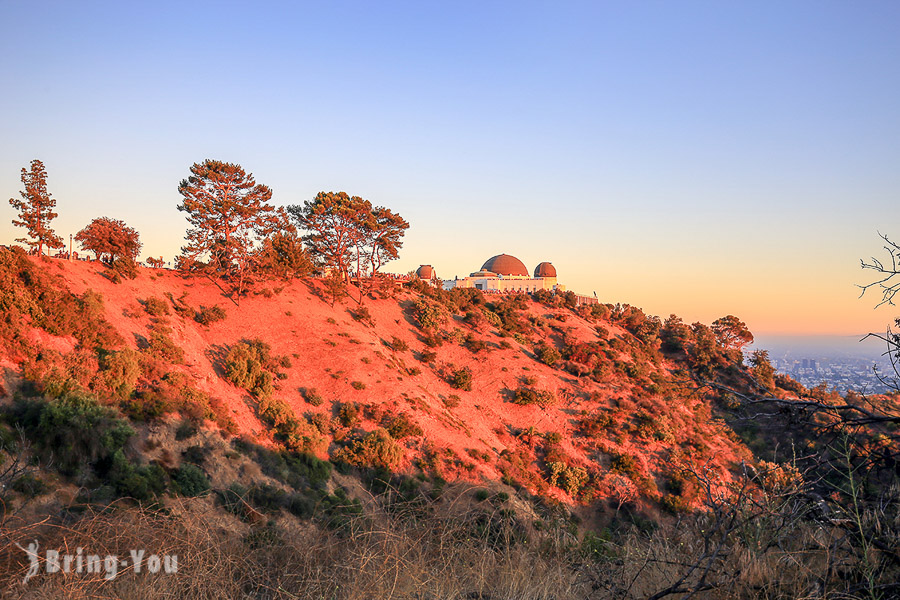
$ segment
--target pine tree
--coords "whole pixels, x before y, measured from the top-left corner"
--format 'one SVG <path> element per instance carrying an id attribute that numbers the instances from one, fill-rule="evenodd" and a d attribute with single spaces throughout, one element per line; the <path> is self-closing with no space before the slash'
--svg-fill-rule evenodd
<path id="1" fill-rule="evenodd" d="M 285 212 L 268 204 L 272 196 L 271 188 L 256 183 L 252 174 L 247 174 L 240 165 L 208 159 L 191 167 L 191 176 L 180 183 L 178 190 L 184 199 L 177 209 L 186 213 L 191 228 L 186 233 L 187 244 L 183 247 L 179 263 L 186 268 L 202 268 L 233 279 L 240 294 L 251 267 L 259 242 L 277 231 L 289 228 Z M 202 263 L 201 259 L 208 259 L 208 263 Z"/>
<path id="2" fill-rule="evenodd" d="M 57 201 L 47 192 L 46 173 L 43 163 L 36 159 L 30 162 L 30 170 L 21 169 L 21 180 L 25 188 L 20 194 L 22 199 L 9 198 L 9 202 L 12 207 L 19 211 L 19 220 L 12 219 L 13 225 L 26 228 L 29 237 L 16 239 L 17 242 L 26 243 L 33 252 L 36 246 L 38 254 L 43 254 L 44 245 L 49 249 L 63 247 L 63 241 L 50 226 L 50 222 L 59 215 L 53 211 Z"/>
<path id="3" fill-rule="evenodd" d="M 359 261 L 360 256 L 354 256 L 353 250 L 363 243 L 365 236 L 366 223 L 371 214 L 372 204 L 358 196 L 350 196 L 345 192 L 326 192 L 322 191 L 311 201 L 307 201 L 302 205 L 293 205 L 288 207 L 288 211 L 301 228 L 309 232 L 303 239 L 307 244 L 313 254 L 327 267 L 336 270 L 345 281 L 349 281 L 351 264 Z"/>
<path id="4" fill-rule="evenodd" d="M 385 263 L 397 258 L 404 233 L 409 225 L 401 216 L 383 207 L 373 207 L 369 201 L 357 196 L 350 196 L 344 192 L 320 192 L 313 201 L 288 207 L 288 211 L 301 229 L 310 232 L 303 238 L 313 254 L 326 266 L 336 270 L 348 281 L 351 274 L 358 278 L 374 278 Z"/>

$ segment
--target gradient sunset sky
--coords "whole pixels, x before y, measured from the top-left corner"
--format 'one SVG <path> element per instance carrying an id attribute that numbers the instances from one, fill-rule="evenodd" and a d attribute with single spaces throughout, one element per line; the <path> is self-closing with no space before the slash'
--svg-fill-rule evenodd
<path id="1" fill-rule="evenodd" d="M 36 157 L 44 161 L 59 214 L 55 229 L 66 238 L 99 215 L 122 219 L 141 233 L 145 256 L 175 257 L 186 227 L 176 189 L 193 164 L 209 157 L 239 163 L 274 190 L 275 205 L 298 204 L 322 190 L 346 191 L 398 211 L 411 223 L 403 251 L 388 270 L 405 272 L 427 262 L 444 278 L 467 275 L 494 254 L 513 253 L 529 267 L 551 260 L 568 288 L 608 301 L 634 304 L 664 318 L 673 312 L 692 323 L 735 313 L 757 334 L 795 333 L 852 334 L 882 330 L 900 311 L 876 306 L 876 295 L 860 299 L 857 285 L 873 278 L 859 269 L 859 259 L 882 253 L 878 231 L 900 238 L 900 2 L 245 2 L 59 2 L 0 0 L 0 196 L 18 196 L 20 170 Z M 22 235 L 10 223 L 15 211 L 4 201 L 0 210 L 0 244 Z"/>

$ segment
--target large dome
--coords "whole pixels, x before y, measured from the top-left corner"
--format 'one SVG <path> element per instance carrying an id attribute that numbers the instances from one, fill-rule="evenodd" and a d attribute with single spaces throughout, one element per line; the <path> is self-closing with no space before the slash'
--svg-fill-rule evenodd
<path id="1" fill-rule="evenodd" d="M 535 268 L 534 275 L 535 278 L 553 278 L 557 277 L 557 272 L 554 266 L 549 262 L 542 262 Z"/>
<path id="2" fill-rule="evenodd" d="M 416 274 L 420 279 L 424 279 L 428 280 L 436 277 L 435 271 L 431 265 L 422 265 L 417 269 Z"/>
<path id="3" fill-rule="evenodd" d="M 509 276 L 511 275 L 528 277 L 528 271 L 524 264 L 517 258 L 506 254 L 501 254 L 488 259 L 481 268 L 481 271 L 488 271 L 502 275 Z"/>

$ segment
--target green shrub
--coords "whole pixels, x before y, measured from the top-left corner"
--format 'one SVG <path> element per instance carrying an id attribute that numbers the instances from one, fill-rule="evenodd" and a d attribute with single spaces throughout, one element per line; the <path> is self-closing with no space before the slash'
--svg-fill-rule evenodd
<path id="1" fill-rule="evenodd" d="M 548 445 L 556 445 L 562 442 L 562 434 L 558 432 L 548 432 L 543 435 L 545 440 Z"/>
<path id="2" fill-rule="evenodd" d="M 613 424 L 613 417 L 607 412 L 597 412 L 582 419 L 579 424 L 579 428 L 582 434 L 588 437 L 597 437 L 601 432 L 610 428 Z"/>
<path id="3" fill-rule="evenodd" d="M 225 319 L 226 315 L 226 311 L 221 307 L 216 305 L 211 307 L 201 306 L 200 310 L 195 314 L 194 319 L 197 322 L 203 325 L 208 326 L 215 322 Z"/>
<path id="4" fill-rule="evenodd" d="M 142 502 L 150 500 L 165 493 L 168 486 L 168 478 L 164 470 L 158 465 L 136 466 L 127 459 L 120 449 L 112 456 L 112 464 L 107 474 L 107 478 L 119 496 L 132 498 Z"/>
<path id="5" fill-rule="evenodd" d="M 186 496 L 193 497 L 202 495 L 210 489 L 210 484 L 208 479 L 204 472 L 196 466 L 192 464 L 187 463 L 181 465 L 172 475 L 172 480 L 177 492 L 181 495 Z"/>
<path id="6" fill-rule="evenodd" d="M 267 512 L 276 512 L 281 508 L 286 506 L 288 501 L 288 494 L 282 489 L 268 484 L 252 485 L 247 492 L 247 499 L 254 507 Z"/>
<path id="7" fill-rule="evenodd" d="M 453 387 L 465 391 L 471 391 L 472 389 L 473 374 L 470 368 L 466 367 L 453 370 L 450 378 L 450 382 Z"/>
<path id="8" fill-rule="evenodd" d="M 338 413 L 338 418 L 341 424 L 345 427 L 349 427 L 351 428 L 356 426 L 360 423 L 359 406 L 355 403 L 342 403 L 339 408 Z"/>
<path id="9" fill-rule="evenodd" d="M 476 353 L 486 349 L 488 346 L 486 342 L 476 337 L 470 333 L 466 336 L 465 341 L 465 345 L 471 352 Z"/>
<path id="10" fill-rule="evenodd" d="M 537 390 L 532 388 L 520 387 L 515 391 L 513 401 L 515 404 L 524 405 L 537 405 L 543 408 L 550 406 L 556 402 L 556 397 L 554 393 L 548 390 Z"/>
<path id="11" fill-rule="evenodd" d="M 51 454 L 52 462 L 59 471 L 67 475 L 76 474 L 82 467 L 108 458 L 121 449 L 134 432 L 125 420 L 119 417 L 114 410 L 101 405 L 92 397 L 83 393 L 70 393 L 54 401 L 30 400 L 21 400 L 12 408 L 11 421 L 22 425 L 27 435 L 46 453 Z"/>
<path id="12" fill-rule="evenodd" d="M 421 436 L 423 433 L 422 429 L 409 418 L 404 412 L 394 417 L 386 417 L 383 422 L 387 431 L 394 439 L 399 440 L 409 437 Z"/>
<path id="13" fill-rule="evenodd" d="M 150 355 L 175 364 L 182 364 L 184 361 L 184 352 L 171 338 L 172 330 L 167 326 L 160 323 L 155 323 L 150 325 L 148 343 L 148 352 Z"/>
<path id="14" fill-rule="evenodd" d="M 562 462 L 550 462 L 549 465 L 551 472 L 550 485 L 559 487 L 567 492 L 570 496 L 575 497 L 588 480 L 587 470 L 579 466 L 570 466 Z"/>
<path id="15" fill-rule="evenodd" d="M 169 307 L 165 300 L 155 297 L 149 297 L 143 301 L 143 305 L 146 312 L 152 316 L 158 317 L 171 314 L 170 313 Z"/>
<path id="16" fill-rule="evenodd" d="M 496 313 L 484 308 L 483 313 L 488 323 L 492 326 L 499 329 L 503 326 L 503 322 L 500 317 Z"/>
<path id="17" fill-rule="evenodd" d="M 406 352 L 409 348 L 408 344 L 403 340 L 395 336 L 394 336 L 390 343 L 390 347 L 395 351 L 402 352 Z"/>
<path id="18" fill-rule="evenodd" d="M 14 491 L 18 492 L 29 498 L 33 498 L 45 494 L 49 489 L 45 482 L 34 474 L 35 473 L 27 472 L 18 477 L 12 482 L 11 487 Z"/>
<path id="19" fill-rule="evenodd" d="M 277 451 L 255 444 L 243 441 L 236 440 L 232 443 L 254 459 L 259 466 L 263 473 L 288 485 L 298 490 L 310 487 L 320 488 L 330 479 L 332 466 L 329 462 L 321 460 L 309 453 L 288 451 Z"/>
<path id="20" fill-rule="evenodd" d="M 413 307 L 413 314 L 422 330 L 434 330 L 439 328 L 447 322 L 448 316 L 444 307 L 437 303 L 426 298 L 420 298 Z"/>
<path id="21" fill-rule="evenodd" d="M 639 471 L 635 459 L 629 455 L 613 453 L 610 466 L 610 470 L 628 476 L 634 480 L 635 477 L 639 476 Z"/>
<path id="22" fill-rule="evenodd" d="M 184 318 L 194 318 L 195 312 L 185 301 L 188 292 L 184 292 L 177 300 L 171 292 L 165 292 L 165 296 L 168 298 L 177 314 Z"/>
<path id="23" fill-rule="evenodd" d="M 260 401 L 260 417 L 276 430 L 276 438 L 282 441 L 287 449 L 296 452 L 302 452 L 314 454 L 324 451 L 327 446 L 327 441 L 315 427 L 305 418 L 297 418 L 294 413 L 286 403 L 281 400 L 266 398 Z"/>
<path id="24" fill-rule="evenodd" d="M 185 462 L 199 466 L 203 465 L 206 461 L 208 453 L 208 450 L 205 446 L 195 445 L 189 447 L 182 452 L 182 457 Z"/>
<path id="25" fill-rule="evenodd" d="M 107 388 L 117 397 L 121 399 L 128 398 L 134 390 L 135 385 L 141 373 L 140 360 L 139 354 L 130 348 L 126 348 L 120 351 L 107 352 L 101 353 L 100 366 Z"/>
<path id="26" fill-rule="evenodd" d="M 241 519 L 246 521 L 249 517 L 249 512 L 247 509 L 246 498 L 248 491 L 245 487 L 236 482 L 232 482 L 227 489 L 217 491 L 216 496 L 221 506 L 227 511 Z"/>
<path id="27" fill-rule="evenodd" d="M 351 315 L 353 319 L 362 323 L 368 324 L 374 327 L 374 321 L 370 311 L 365 305 L 361 305 L 357 307 L 355 311 L 351 311 Z"/>
<path id="28" fill-rule="evenodd" d="M 388 469 L 392 469 L 398 466 L 403 456 L 403 450 L 385 429 L 380 428 L 366 434 L 362 439 L 353 439 L 349 446 L 340 449 L 335 453 L 334 460 L 360 467 L 380 467 Z"/>
<path id="29" fill-rule="evenodd" d="M 319 392 L 314 388 L 307 388 L 304 392 L 304 396 L 306 401 L 311 405 L 316 407 L 322 405 L 324 400 Z"/>
<path id="30" fill-rule="evenodd" d="M 309 518 L 314 515 L 318 499 L 313 495 L 309 493 L 296 493 L 289 496 L 286 503 L 286 508 L 294 515 L 301 518 Z"/>
<path id="31" fill-rule="evenodd" d="M 184 420 L 176 427 L 175 436 L 176 441 L 181 441 L 193 437 L 198 432 L 197 426 L 192 420 Z"/>
<path id="32" fill-rule="evenodd" d="M 269 345 L 258 339 L 247 341 L 242 341 L 232 346 L 225 358 L 225 375 L 228 380 L 261 399 L 269 397 L 274 391 L 273 383 L 277 373 L 276 369 L 279 363 L 271 354 Z"/>
<path id="33" fill-rule="evenodd" d="M 552 366 L 562 358 L 560 352 L 554 347 L 548 344 L 541 344 L 535 348 L 535 353 L 540 361 L 550 366 Z"/>

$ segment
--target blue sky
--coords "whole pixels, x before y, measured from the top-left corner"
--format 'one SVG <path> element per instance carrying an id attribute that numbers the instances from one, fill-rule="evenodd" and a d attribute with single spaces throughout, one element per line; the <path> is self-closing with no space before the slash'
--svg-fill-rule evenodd
<path id="1" fill-rule="evenodd" d="M 19 170 L 35 157 L 44 161 L 58 206 L 57 231 L 67 236 L 100 215 L 123 219 L 141 232 L 147 255 L 174 257 L 187 225 L 178 210 L 177 185 L 193 163 L 209 157 L 239 163 L 274 190 L 275 204 L 298 204 L 322 190 L 344 190 L 396 210 L 412 223 L 401 258 L 389 267 L 402 272 L 430 262 L 443 277 L 466 275 L 495 253 L 514 253 L 530 267 L 550 259 L 570 289 L 644 307 L 649 313 L 707 322 L 733 312 L 759 333 L 853 333 L 882 328 L 897 313 L 857 298 L 856 284 L 868 280 L 857 260 L 880 251 L 879 230 L 900 238 L 897 204 L 900 184 L 900 3 L 799 2 L 369 3 L 188 3 L 56 2 L 0 0 L 0 191 L 10 198 L 20 191 Z M 0 237 L 5 242 L 19 236 L 9 222 L 14 210 L 0 207 Z"/>

